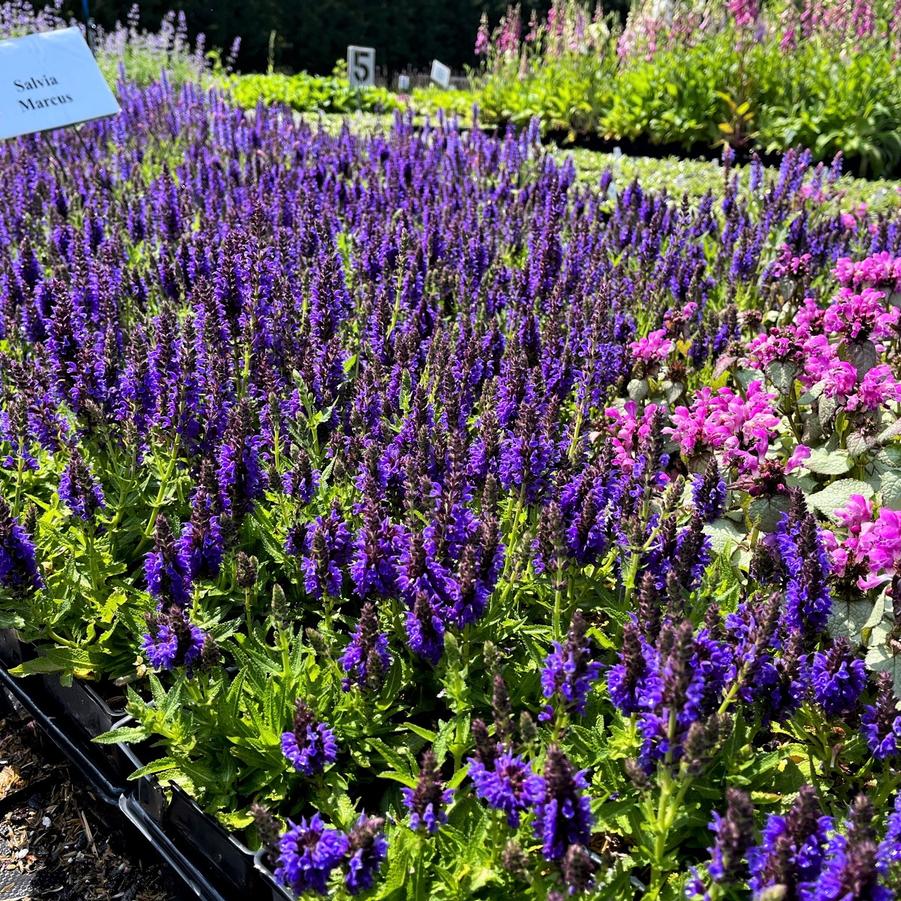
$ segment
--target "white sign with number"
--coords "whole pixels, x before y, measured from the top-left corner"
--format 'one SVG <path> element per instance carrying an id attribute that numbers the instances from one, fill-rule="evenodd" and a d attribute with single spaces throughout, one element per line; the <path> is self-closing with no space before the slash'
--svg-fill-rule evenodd
<path id="1" fill-rule="evenodd" d="M 451 72 L 450 68 L 436 59 L 432 62 L 430 74 L 431 81 L 444 88 L 448 88 L 450 84 Z"/>
<path id="2" fill-rule="evenodd" d="M 71 28 L 0 40 L 0 139 L 49 130 L 117 114 L 121 109 L 105 80 L 79 28 Z"/>
<path id="3" fill-rule="evenodd" d="M 375 48 L 351 45 L 347 49 L 347 61 L 349 84 L 354 88 L 375 86 Z"/>

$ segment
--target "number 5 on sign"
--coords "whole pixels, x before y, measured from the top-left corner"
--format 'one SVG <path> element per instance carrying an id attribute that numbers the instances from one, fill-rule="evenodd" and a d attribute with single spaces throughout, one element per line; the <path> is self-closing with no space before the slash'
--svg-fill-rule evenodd
<path id="1" fill-rule="evenodd" d="M 349 84 L 354 88 L 375 86 L 375 48 L 350 45 L 347 50 L 347 60 Z"/>

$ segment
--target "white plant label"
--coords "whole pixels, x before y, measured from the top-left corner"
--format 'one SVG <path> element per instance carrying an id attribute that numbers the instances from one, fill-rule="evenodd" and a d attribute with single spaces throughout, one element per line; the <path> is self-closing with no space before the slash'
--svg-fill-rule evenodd
<path id="1" fill-rule="evenodd" d="M 405 74 L 400 74 L 398 77 L 398 90 L 401 92 L 407 92 L 410 87 L 410 79 L 409 75 Z"/>
<path id="2" fill-rule="evenodd" d="M 0 139 L 55 129 L 117 114 L 121 109 L 105 80 L 79 28 L 71 28 L 0 40 Z"/>
<path id="3" fill-rule="evenodd" d="M 444 88 L 448 88 L 450 84 L 451 72 L 450 68 L 436 59 L 432 62 L 430 74 L 431 81 Z"/>
<path id="4" fill-rule="evenodd" d="M 349 45 L 347 51 L 347 62 L 349 85 L 354 88 L 375 86 L 375 48 Z"/>

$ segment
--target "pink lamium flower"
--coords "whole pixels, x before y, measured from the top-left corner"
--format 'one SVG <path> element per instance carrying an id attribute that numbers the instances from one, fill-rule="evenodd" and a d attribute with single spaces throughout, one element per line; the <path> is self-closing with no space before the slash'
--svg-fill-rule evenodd
<path id="1" fill-rule="evenodd" d="M 664 361 L 674 348 L 674 342 L 666 337 L 666 333 L 662 328 L 652 332 L 646 337 L 630 343 L 630 349 L 635 359 L 645 362 Z"/>
<path id="2" fill-rule="evenodd" d="M 629 400 L 621 407 L 610 407 L 605 410 L 606 416 L 613 421 L 615 430 L 611 438 L 617 464 L 625 468 L 631 468 L 634 464 L 637 447 L 650 435 L 659 405 L 651 403 L 646 406 L 640 418 L 637 415 L 637 405 L 635 401 Z"/>
<path id="3" fill-rule="evenodd" d="M 864 523 L 861 527 L 858 549 L 861 556 L 866 559 L 869 569 L 869 574 L 858 582 L 861 588 L 871 588 L 891 580 L 901 562 L 901 512 L 882 507 L 876 522 Z"/>

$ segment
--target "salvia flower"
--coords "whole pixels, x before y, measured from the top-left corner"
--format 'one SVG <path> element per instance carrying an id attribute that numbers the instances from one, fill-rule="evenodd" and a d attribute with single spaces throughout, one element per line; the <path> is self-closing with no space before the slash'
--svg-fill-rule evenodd
<path id="1" fill-rule="evenodd" d="M 875 703 L 864 707 L 861 722 L 861 730 L 872 754 L 878 760 L 886 760 L 901 753 L 901 714 L 897 709 L 896 699 L 894 694 L 892 673 L 881 672 L 876 675 L 877 687 Z"/>
<path id="2" fill-rule="evenodd" d="M 832 600 L 826 581 L 830 571 L 826 553 L 815 518 L 808 511 L 800 491 L 792 490 L 791 508 L 781 519 L 775 535 L 775 539 L 786 575 L 785 608 L 785 618 L 788 628 L 808 637 L 820 632 L 825 626 L 832 607 Z"/>
<path id="3" fill-rule="evenodd" d="M 402 789 L 403 803 L 409 812 L 409 826 L 415 831 L 423 830 L 434 835 L 441 825 L 447 822 L 447 816 L 445 808 L 451 801 L 454 793 L 452 789 L 447 789 L 442 781 L 436 757 L 431 750 L 426 750 L 422 756 L 420 772 L 415 789 L 406 788 Z"/>
<path id="4" fill-rule="evenodd" d="M 733 883 L 744 878 L 746 868 L 744 860 L 745 854 L 752 842 L 754 809 L 747 794 L 739 789 L 731 787 L 726 790 L 727 807 L 725 814 L 714 813 L 709 827 L 715 836 L 714 844 L 709 850 L 712 859 L 708 867 L 711 878 L 717 883 Z"/>
<path id="5" fill-rule="evenodd" d="M 62 474 L 59 485 L 59 496 L 73 514 L 86 522 L 92 520 L 96 512 L 104 508 L 105 502 L 102 489 L 87 463 L 78 451 L 73 448 L 69 462 Z"/>
<path id="6" fill-rule="evenodd" d="M 6 502 L 0 497 L 0 585 L 14 595 L 20 595 L 43 587 L 43 581 L 38 570 L 34 544 L 12 513 Z"/>
<path id="7" fill-rule="evenodd" d="M 562 877 L 567 889 L 567 894 L 571 896 L 589 892 L 594 886 L 594 875 L 597 867 L 586 847 L 581 844 L 571 844 L 567 850 L 560 865 Z"/>
<path id="8" fill-rule="evenodd" d="M 883 873 L 901 862 L 901 792 L 897 792 L 895 798 L 892 809 L 887 818 L 885 833 L 879 847 L 878 856 L 879 865 Z"/>
<path id="9" fill-rule="evenodd" d="M 379 630 L 377 609 L 371 602 L 367 602 L 362 609 L 358 623 L 351 640 L 340 659 L 342 667 L 348 675 L 342 682 L 342 687 L 347 692 L 353 683 L 362 688 L 374 689 L 378 687 L 390 667 L 391 657 L 388 648 L 388 637 Z"/>
<path id="10" fill-rule="evenodd" d="M 183 608 L 174 604 L 167 609 L 147 617 L 148 631 L 142 638 L 142 651 L 153 668 L 161 670 L 170 670 L 177 667 L 194 668 L 203 658 L 212 640 L 204 631 L 189 621 Z"/>
<path id="11" fill-rule="evenodd" d="M 201 475 L 200 482 L 192 500 L 192 510 L 190 519 L 184 526 L 178 541 L 178 553 L 192 580 L 204 578 L 214 579 L 219 575 L 224 551 L 224 537 L 220 519 L 217 509 L 217 497 L 207 486 L 207 477 L 204 470 Z"/>
<path id="12" fill-rule="evenodd" d="M 873 806 L 865 796 L 858 796 L 854 801 L 843 832 L 835 832 L 829 842 L 826 852 L 826 858 L 811 896 L 819 901 L 845 901 L 849 899 L 866 899 L 870 901 L 893 901 L 895 893 L 880 882 L 879 848 L 876 842 L 873 827 Z"/>
<path id="13" fill-rule="evenodd" d="M 830 649 L 814 654 L 811 670 L 811 685 L 815 699 L 823 708 L 827 715 L 833 716 L 850 711 L 856 704 L 866 684 L 866 671 L 863 660 L 853 654 L 850 644 L 846 638 L 837 638 Z"/>
<path id="14" fill-rule="evenodd" d="M 555 642 L 551 653 L 547 656 L 541 676 L 543 696 L 550 700 L 556 698 L 569 713 L 584 714 L 588 692 L 600 673 L 600 662 L 592 659 L 595 652 L 592 640 L 586 636 L 587 626 L 581 611 L 576 610 L 572 616 L 570 628 L 565 643 Z M 553 714 L 553 706 L 549 704 L 542 716 L 549 719 Z"/>
<path id="15" fill-rule="evenodd" d="M 505 813 L 509 824 L 513 829 L 519 826 L 521 812 L 530 809 L 544 797 L 545 786 L 543 778 L 533 773 L 530 766 L 520 757 L 500 747 L 488 766 L 478 757 L 469 758 L 469 775 L 475 787 L 477 797 L 483 799 L 492 807 Z"/>
<path id="16" fill-rule="evenodd" d="M 327 893 L 329 880 L 333 870 L 341 864 L 348 852 L 350 845 L 348 837 L 339 830 L 326 827 L 320 815 L 316 813 L 308 820 L 303 818 L 297 825 L 289 821 L 287 832 L 280 838 L 278 859 L 275 875 L 277 880 L 297 893 L 313 892 L 323 895 Z"/>
<path id="17" fill-rule="evenodd" d="M 301 567 L 304 574 L 304 588 L 311 597 L 318 600 L 325 594 L 335 597 L 340 596 L 343 580 L 343 569 L 350 560 L 351 550 L 350 534 L 346 524 L 335 507 L 325 516 L 321 516 L 313 523 L 308 526 L 302 552 Z"/>
<path id="18" fill-rule="evenodd" d="M 418 592 L 412 609 L 406 613 L 405 624 L 409 647 L 416 655 L 425 659 L 434 665 L 440 660 L 444 649 L 444 635 L 446 630 L 444 622 L 425 592 Z"/>
<path id="19" fill-rule="evenodd" d="M 178 543 L 175 539 L 168 518 L 163 514 L 159 514 L 155 527 L 154 550 L 146 555 L 144 568 L 149 593 L 161 604 L 173 603 L 183 607 L 189 604 L 192 594 L 192 585 L 189 569 L 179 549 Z"/>
<path id="20" fill-rule="evenodd" d="M 225 436 L 216 453 L 216 477 L 221 508 L 229 516 L 238 520 L 251 510 L 254 504 L 262 495 L 267 483 L 263 452 L 263 442 L 261 437 L 252 433 L 252 414 L 249 404 L 243 400 L 232 410 Z"/>
<path id="21" fill-rule="evenodd" d="M 354 895 L 371 888 L 388 852 L 388 843 L 384 835 L 384 819 L 380 817 L 369 817 L 362 813 L 348 835 L 347 860 L 345 866 L 345 883 L 349 892 Z"/>
<path id="22" fill-rule="evenodd" d="M 823 813 L 815 791 L 811 786 L 803 786 L 786 816 L 773 814 L 769 816 L 764 827 L 761 844 L 750 849 L 748 853 L 748 862 L 751 875 L 749 883 L 753 892 L 760 893 L 772 887 L 784 887 L 787 897 L 804 897 L 818 879 L 825 856 L 828 835 L 832 829 L 832 819 Z"/>
<path id="23" fill-rule="evenodd" d="M 648 672 L 646 661 L 647 657 L 643 639 L 636 621 L 632 617 L 624 626 L 619 662 L 609 669 L 607 680 L 607 686 L 610 699 L 623 714 L 630 715 L 638 712 L 641 708 L 641 693 L 643 684 Z"/>
<path id="24" fill-rule="evenodd" d="M 554 744 L 548 750 L 543 772 L 544 782 L 544 795 L 535 807 L 534 833 L 542 844 L 542 853 L 547 860 L 561 861 L 572 844 L 588 845 L 593 824 L 590 799 L 585 793 L 587 785 L 583 772 L 575 770 L 564 752 Z"/>
<path id="25" fill-rule="evenodd" d="M 704 522 L 711 522 L 721 516 L 725 510 L 727 494 L 726 482 L 721 475 L 715 459 L 711 459 L 702 475 L 695 477 L 692 488 L 692 499 L 696 510 Z"/>
<path id="26" fill-rule="evenodd" d="M 334 734 L 328 725 L 318 720 L 314 712 L 302 699 L 297 699 L 292 730 L 282 734 L 281 743 L 283 754 L 296 770 L 308 776 L 316 775 L 337 759 L 338 747 Z"/>

